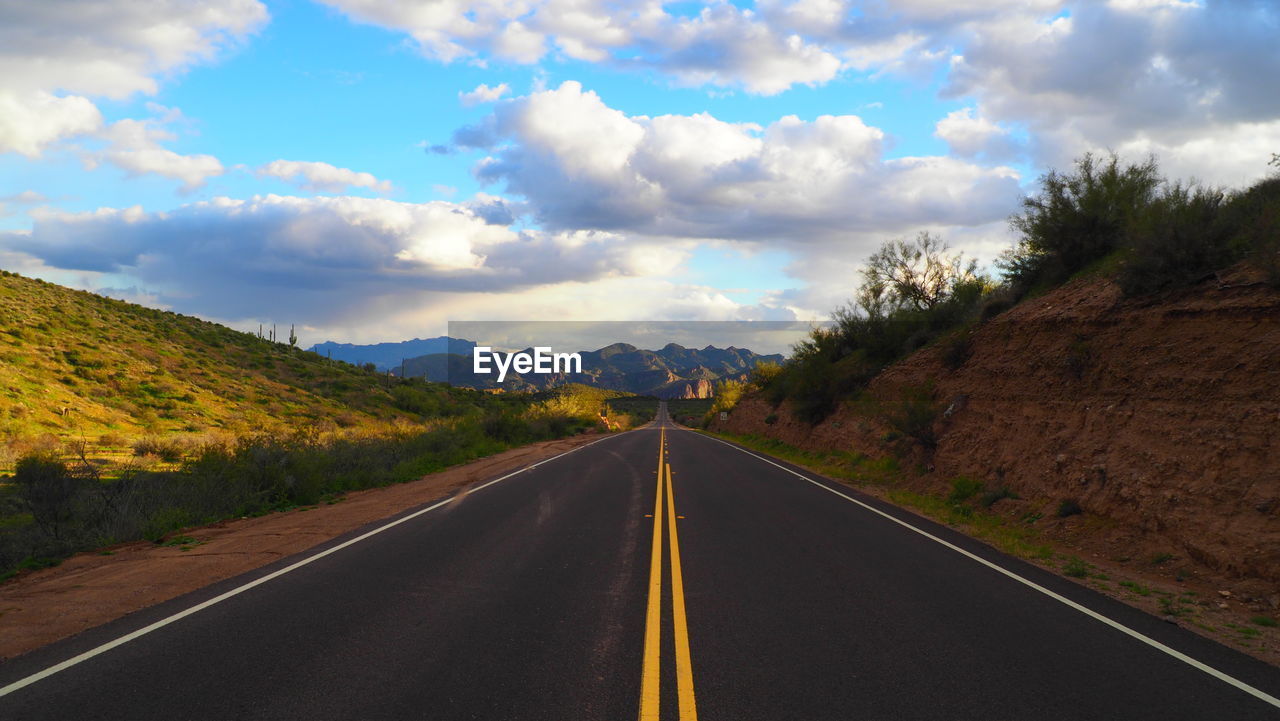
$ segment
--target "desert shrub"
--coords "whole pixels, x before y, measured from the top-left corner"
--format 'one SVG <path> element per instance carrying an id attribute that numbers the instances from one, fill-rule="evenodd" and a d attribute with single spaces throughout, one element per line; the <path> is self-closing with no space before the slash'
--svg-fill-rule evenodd
<path id="1" fill-rule="evenodd" d="M 777 363 L 771 362 L 760 362 L 752 370 L 750 376 L 750 381 L 751 385 L 758 389 L 764 389 L 769 387 L 779 377 L 782 372 L 782 366 Z"/>
<path id="2" fill-rule="evenodd" d="M 1010 225 L 1020 236 L 1016 246 L 1005 254 L 999 263 L 1008 281 L 1023 293 L 1037 286 L 1058 284 L 1091 263 L 1119 249 L 1132 219 L 1155 198 L 1161 182 L 1155 158 L 1148 158 L 1145 162 L 1125 165 L 1115 153 L 1102 160 L 1090 153 L 1076 161 L 1074 172 L 1051 171 L 1040 178 L 1040 193 L 1022 199 L 1022 212 L 1010 218 Z"/>
<path id="3" fill-rule="evenodd" d="M 963 503 L 983 491 L 984 485 L 982 481 L 970 477 L 960 476 L 952 480 L 952 489 L 948 497 L 948 501 L 952 503 Z"/>
<path id="4" fill-rule="evenodd" d="M 38 452 L 22 457 L 16 465 L 13 481 L 17 487 L 19 496 L 41 530 L 54 539 L 62 540 L 72 531 L 71 527 L 81 508 L 90 479 L 69 469 L 67 465 L 52 454 L 45 452 Z"/>
<path id="5" fill-rule="evenodd" d="M 915 440 L 927 450 L 931 450 L 936 446 L 937 440 L 933 427 L 938 411 L 938 404 L 934 401 L 932 388 L 927 386 L 906 386 L 900 390 L 898 400 L 880 403 L 880 415 L 889 426 L 902 435 Z"/>
<path id="6" fill-rule="evenodd" d="M 170 462 L 175 462 L 181 460 L 187 449 L 185 444 L 180 439 L 171 437 L 148 436 L 135 441 L 133 445 L 133 453 L 137 456 L 153 455 Z"/>
<path id="7" fill-rule="evenodd" d="M 1127 295 L 1137 295 L 1189 284 L 1230 263 L 1239 252 L 1230 245 L 1238 231 L 1222 212 L 1226 196 L 1220 190 L 1174 183 L 1134 215 L 1127 238 L 1128 250 L 1117 280 Z"/>
<path id="8" fill-rule="evenodd" d="M 1088 566 L 1083 560 L 1075 556 L 1071 556 L 1063 566 L 1063 573 L 1070 577 L 1082 578 L 1088 575 Z"/>
<path id="9" fill-rule="evenodd" d="M 1083 510 L 1079 503 L 1074 499 L 1064 499 L 1059 504 L 1056 514 L 1059 518 L 1065 518 L 1070 516 L 1082 514 Z"/>

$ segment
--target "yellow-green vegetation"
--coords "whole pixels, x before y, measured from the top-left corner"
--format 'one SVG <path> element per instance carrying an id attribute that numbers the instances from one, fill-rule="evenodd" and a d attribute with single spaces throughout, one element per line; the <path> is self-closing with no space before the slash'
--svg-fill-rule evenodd
<path id="1" fill-rule="evenodd" d="M 530 396 L 534 403 L 530 412 L 539 413 L 556 413 L 601 419 L 613 430 L 625 430 L 653 420 L 659 400 L 651 396 L 640 396 L 627 392 L 575 383 L 571 383 L 534 393 Z"/>
<path id="2" fill-rule="evenodd" d="M 569 387 L 548 395 L 496 394 L 377 373 L 191 317 L 151 309 L 4 272 L 0 274 L 0 577 L 53 564 L 75 551 L 141 538 L 160 541 L 174 529 L 336 499 L 345 491 L 400 482 L 517 445 L 600 427 L 606 395 Z"/>
<path id="3" fill-rule="evenodd" d="M 50 450 L 66 439 L 85 439 L 120 455 L 129 456 L 136 441 L 149 437 L 164 437 L 177 444 L 186 435 L 195 443 L 216 436 L 317 426 L 327 429 L 362 427 L 375 423 L 415 422 L 425 416 L 447 415 L 468 400 L 442 386 L 390 382 L 385 376 L 192 317 L 152 309 L 0 271 L 0 471 L 28 450 Z"/>

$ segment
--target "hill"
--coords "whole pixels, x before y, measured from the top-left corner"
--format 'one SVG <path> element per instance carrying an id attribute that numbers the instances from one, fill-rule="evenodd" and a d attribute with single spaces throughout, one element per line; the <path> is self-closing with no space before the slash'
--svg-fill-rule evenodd
<path id="1" fill-rule="evenodd" d="M 396 399 L 383 378 L 342 363 L 192 317 L 156 310 L 4 272 L 0 283 L 0 432 L 11 448 L 45 435 L 60 438 L 112 435 L 126 438 L 152 434 L 230 432 L 281 429 L 313 424 L 348 426 L 417 418 L 415 414 L 396 407 Z"/>
<path id="2" fill-rule="evenodd" d="M 639 395 L 666 398 L 707 398 L 712 395 L 714 382 L 729 380 L 744 380 L 756 365 L 767 362 L 780 363 L 785 359 L 780 355 L 760 355 L 749 350 L 732 347 L 722 349 L 709 345 L 701 349 L 691 349 L 672 343 L 656 351 L 641 349 L 627 343 L 617 343 L 592 351 L 581 351 L 582 373 L 534 374 L 521 375 L 512 372 L 500 386 L 492 376 L 473 374 L 470 355 L 438 353 L 410 359 L 403 364 L 407 377 L 424 377 L 432 381 L 447 381 L 457 385 L 481 388 L 503 387 L 509 390 L 541 390 L 568 383 L 622 391 Z"/>

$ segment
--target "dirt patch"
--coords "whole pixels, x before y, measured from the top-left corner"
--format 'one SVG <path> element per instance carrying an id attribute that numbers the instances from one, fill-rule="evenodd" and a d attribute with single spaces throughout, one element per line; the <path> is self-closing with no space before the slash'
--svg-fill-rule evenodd
<path id="1" fill-rule="evenodd" d="M 0 585 L 0 660 L 8 659 L 123 616 L 308 549 L 364 525 L 600 438 L 591 434 L 517 448 L 399 485 L 348 493 L 341 502 L 189 529 L 170 535 L 175 545 L 160 545 L 141 541 L 77 555 L 53 568 L 23 574 Z"/>

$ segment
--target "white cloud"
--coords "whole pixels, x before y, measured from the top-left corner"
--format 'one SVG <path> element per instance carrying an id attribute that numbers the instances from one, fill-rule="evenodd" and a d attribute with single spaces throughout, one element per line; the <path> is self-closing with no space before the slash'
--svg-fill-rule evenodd
<path id="1" fill-rule="evenodd" d="M 460 103 L 465 107 L 472 107 L 480 104 L 493 102 L 499 99 L 509 92 L 509 87 L 506 83 L 502 83 L 492 88 L 485 84 L 480 84 L 474 90 L 467 92 L 460 92 L 459 97 Z"/>
<path id="2" fill-rule="evenodd" d="M 102 126 L 102 118 L 96 106 L 86 98 L 77 96 L 59 97 L 43 91 L 34 91 L 21 94 L 0 90 L 0 153 L 14 152 L 33 158 L 39 156 L 46 147 L 62 138 L 94 132 Z"/>
<path id="3" fill-rule="evenodd" d="M 120 0 L 84 0 L 75 4 L 13 1 L 3 3 L 4 22 L 0 22 L 0 153 L 15 152 L 34 158 L 61 139 L 95 133 L 103 126 L 100 114 L 90 97 L 125 98 L 136 93 L 154 94 L 158 88 L 157 78 L 177 73 L 196 63 L 210 61 L 222 50 L 260 27 L 267 20 L 267 10 L 258 0 L 216 0 L 196 4 L 179 0 L 155 0 L 143 3 Z M 152 152 L 146 156 L 132 156 L 124 161 L 150 173 L 154 167 L 172 171 L 181 162 Z M 189 179 L 195 171 L 189 168 L 180 172 Z"/>
<path id="4" fill-rule="evenodd" d="M 162 124 L 181 116 L 175 109 L 167 112 L 165 118 L 142 120 L 126 119 L 114 122 L 98 135 L 109 143 L 105 149 L 84 152 L 82 156 L 87 167 L 92 168 L 101 162 L 107 162 L 126 171 L 131 176 L 154 174 L 182 181 L 182 192 L 191 192 L 203 186 L 208 178 L 220 175 L 225 171 L 221 163 L 216 157 L 204 154 L 182 155 L 161 146 L 161 142 L 174 140 L 174 135 L 164 128 Z"/>
<path id="5" fill-rule="evenodd" d="M 658 237 L 778 241 L 803 245 L 837 242 L 853 233 L 896 233 L 927 224 L 969 226 L 1002 218 L 1014 208 L 1019 192 L 1018 176 L 1006 167 L 985 167 L 945 157 L 884 159 L 884 133 L 854 116 L 822 116 L 810 122 L 789 115 L 765 127 L 724 122 L 706 114 L 688 116 L 628 117 L 573 81 L 499 105 L 482 125 L 461 135 L 493 149 L 475 170 L 482 180 L 503 183 L 507 192 L 525 197 L 530 214 L 550 229 L 605 229 Z"/>
<path id="6" fill-rule="evenodd" d="M 1204 163 L 1193 170 L 1200 176 L 1240 176 L 1238 151 L 1255 144 L 1257 129 L 1280 118 L 1280 94 L 1274 93 L 1274 77 L 1280 76 L 1280 12 L 1273 3 L 1243 1 L 1232 3 L 1128 2 L 1072 4 L 1070 16 L 1050 18 L 1032 13 L 1017 13 L 976 25 L 950 75 L 948 94 L 976 98 L 983 117 L 1002 124 L 1018 124 L 1028 129 L 1039 164 L 1060 167 L 1085 150 L 1149 147 L 1172 159 L 1196 157 Z M 1268 155 L 1259 154 L 1245 180 L 1265 174 Z"/>
<path id="7" fill-rule="evenodd" d="M 0 26 L 0 81 L 7 90 L 19 92 L 57 92 L 122 99 L 136 93 L 154 94 L 157 89 L 156 77 L 213 59 L 219 51 L 262 26 L 268 18 L 266 7 L 256 0 L 216 0 L 194 3 L 183 0 L 153 0 L 143 3 L 120 0 L 80 0 L 70 7 L 61 2 L 4 2 L 4 21 Z"/>
<path id="8" fill-rule="evenodd" d="M 774 94 L 796 84 L 815 84 L 830 81 L 843 65 L 837 55 L 797 34 L 762 21 L 756 13 L 727 2 L 712 2 L 696 16 L 687 17 L 671 14 L 652 0 L 490 0 L 444 0 L 424 6 L 388 0 L 322 0 L 357 20 L 409 33 L 424 55 L 443 62 L 490 56 L 526 64 L 537 62 L 553 50 L 566 57 L 624 67 L 653 68 L 669 74 L 682 84 L 742 87 L 755 93 Z"/>
<path id="9" fill-rule="evenodd" d="M 992 159 L 1007 160 L 1018 154 L 1018 145 L 1011 136 L 1009 130 L 979 115 L 975 117 L 973 108 L 964 108 L 950 113 L 936 124 L 935 135 L 944 140 L 955 154 L 971 158 L 980 155 L 985 155 Z"/>
<path id="10" fill-rule="evenodd" d="M 275 160 L 260 167 L 255 171 L 259 176 L 274 177 L 296 185 L 301 188 L 314 191 L 340 193 L 350 188 L 366 188 L 384 194 L 392 191 L 394 186 L 388 181 L 380 180 L 368 172 L 359 172 L 322 162 Z"/>

